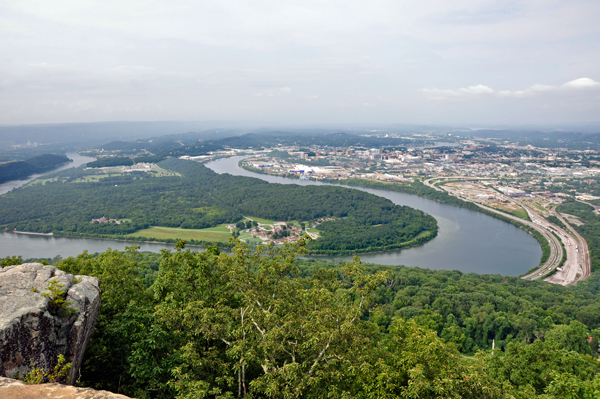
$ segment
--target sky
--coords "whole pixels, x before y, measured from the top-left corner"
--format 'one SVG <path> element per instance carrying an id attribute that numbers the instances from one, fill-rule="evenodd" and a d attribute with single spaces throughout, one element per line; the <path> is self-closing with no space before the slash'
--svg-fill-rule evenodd
<path id="1" fill-rule="evenodd" d="M 280 124 L 406 123 L 417 124 L 566 124 L 600 122 L 600 0 L 442 0 L 338 1 L 316 0 L 180 0 L 101 0 L 0 0 L 0 124 L 61 123 L 66 122 L 184 120 L 195 121 L 249 121 Z"/>

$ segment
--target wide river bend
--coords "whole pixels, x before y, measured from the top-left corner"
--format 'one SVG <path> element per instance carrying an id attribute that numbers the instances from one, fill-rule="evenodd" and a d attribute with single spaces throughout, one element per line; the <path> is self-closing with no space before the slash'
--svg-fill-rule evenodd
<path id="1" fill-rule="evenodd" d="M 415 266 L 433 269 L 444 269 L 487 274 L 520 275 L 539 264 L 541 253 L 540 245 L 530 234 L 508 223 L 481 213 L 440 203 L 410 194 L 374 189 L 351 187 L 349 188 L 362 190 L 386 198 L 399 205 L 405 205 L 422 210 L 436 218 L 439 228 L 438 236 L 424 245 L 400 250 L 360 255 L 362 261 L 376 264 Z M 0 257 L 18 255 L 28 258 L 35 257 L 74 256 L 86 250 L 91 253 L 104 251 L 108 248 L 121 249 L 132 244 L 120 241 L 79 238 L 53 237 L 18 234 L 0 234 Z M 206 165 L 216 172 L 258 178 L 272 183 L 310 185 L 322 185 L 326 183 L 309 180 L 299 180 L 253 173 L 238 167 L 241 156 L 217 160 Z M 157 252 L 161 249 L 174 247 L 168 244 L 140 243 L 141 250 Z M 75 154 L 66 154 L 71 158 L 77 160 L 71 166 L 91 161 Z M 332 257 L 324 256 L 315 258 L 337 260 L 351 260 L 353 256 L 340 256 Z M 20 186 L 12 182 L 10 189 Z"/>

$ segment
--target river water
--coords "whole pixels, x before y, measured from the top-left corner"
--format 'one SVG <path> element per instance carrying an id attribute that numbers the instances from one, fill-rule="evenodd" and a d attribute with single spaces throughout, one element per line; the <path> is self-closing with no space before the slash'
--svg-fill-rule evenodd
<path id="1" fill-rule="evenodd" d="M 413 195 L 374 189 L 355 188 L 386 198 L 399 205 L 405 205 L 422 210 L 438 219 L 439 235 L 426 244 L 411 248 L 381 253 L 360 255 L 362 261 L 378 264 L 416 266 L 433 269 L 444 269 L 487 274 L 519 275 L 538 265 L 541 257 L 541 248 L 532 236 L 510 224 L 481 213 L 444 204 Z M 78 255 L 86 250 L 91 253 L 105 251 L 108 247 L 121 250 L 132 243 L 110 240 L 57 237 L 4 233 L 0 235 L 0 257 L 20 255 L 26 258 L 49 258 L 59 255 L 63 257 Z M 216 172 L 253 177 L 274 183 L 308 185 L 322 185 L 325 183 L 309 180 L 299 180 L 253 173 L 239 167 L 238 163 L 242 156 L 217 160 L 206 165 Z M 140 243 L 141 250 L 157 252 L 161 249 L 173 249 L 171 244 Z M 89 157 L 82 157 L 76 154 L 66 154 L 77 161 L 65 166 L 72 167 L 91 161 Z M 20 185 L 15 182 L 10 182 L 0 186 L 0 194 Z M 336 257 L 314 257 L 319 259 L 340 260 L 351 260 L 353 256 L 340 256 Z M 10 183 L 10 188 L 3 187 Z"/>
<path id="2" fill-rule="evenodd" d="M 530 234 L 508 223 L 481 213 L 441 203 L 410 194 L 374 189 L 351 187 L 389 199 L 397 205 L 406 205 L 423 211 L 435 217 L 438 223 L 439 231 L 437 237 L 423 245 L 406 249 L 370 254 L 359 255 L 362 261 L 376 264 L 415 266 L 433 269 L 456 270 L 486 274 L 520 275 L 539 264 L 542 252 L 539 243 Z M 244 157 L 235 157 L 217 160 L 206 165 L 216 172 L 257 178 L 273 183 L 307 185 L 322 185 L 327 184 L 317 181 L 292 179 L 255 173 L 240 168 L 237 163 Z M 353 256 L 315 257 L 315 258 L 335 260 L 351 260 Z"/>
<path id="3" fill-rule="evenodd" d="M 84 164 L 96 160 L 92 157 L 82 156 L 75 152 L 64 154 L 73 161 L 58 168 L 46 173 L 51 173 L 62 170 L 72 168 L 78 167 Z M 8 192 L 14 188 L 20 187 L 44 175 L 45 174 L 35 174 L 23 180 L 15 180 L 6 182 L 0 185 L 0 195 Z"/>

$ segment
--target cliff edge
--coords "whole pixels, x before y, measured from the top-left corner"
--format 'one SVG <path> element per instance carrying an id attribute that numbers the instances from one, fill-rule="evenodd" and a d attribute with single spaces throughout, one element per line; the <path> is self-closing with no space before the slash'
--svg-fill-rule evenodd
<path id="1" fill-rule="evenodd" d="M 116 394 L 106 391 L 98 391 L 88 388 L 77 388 L 56 383 L 35 385 L 25 384 L 19 381 L 7 378 L 0 377 L 0 398 L 5 399 L 84 399 L 130 399 L 124 395 Z"/>
<path id="2" fill-rule="evenodd" d="M 72 363 L 66 382 L 71 385 L 75 382 L 100 309 L 100 293 L 99 282 L 97 278 L 86 276 L 73 276 L 57 269 L 56 267 L 37 263 L 29 263 L 16 266 L 10 266 L 0 269 L 0 377 L 21 378 L 34 368 L 49 370 L 56 366 L 58 355 L 63 354 L 68 362 Z M 57 297 L 67 300 L 63 306 L 57 309 L 55 301 L 51 301 L 52 296 L 49 288 L 53 285 L 65 293 Z"/>

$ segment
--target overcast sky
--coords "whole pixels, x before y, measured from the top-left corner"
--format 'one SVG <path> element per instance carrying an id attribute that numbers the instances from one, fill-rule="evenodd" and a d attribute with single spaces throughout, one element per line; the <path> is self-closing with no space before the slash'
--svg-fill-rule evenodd
<path id="1" fill-rule="evenodd" d="M 264 121 L 270 123 L 516 123 L 573 123 L 600 122 L 600 0 L 437 0 L 387 1 L 192 0 L 188 1 L 86 0 L 0 0 L 0 124 L 129 120 L 181 120 Z"/>

